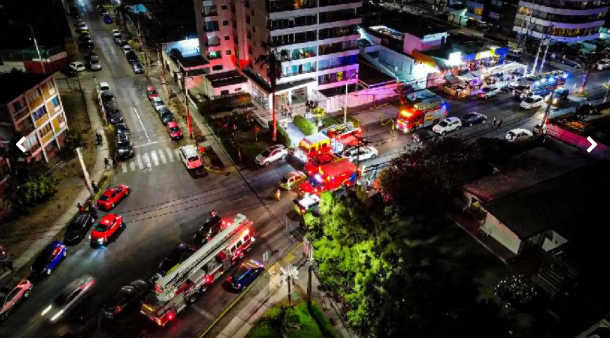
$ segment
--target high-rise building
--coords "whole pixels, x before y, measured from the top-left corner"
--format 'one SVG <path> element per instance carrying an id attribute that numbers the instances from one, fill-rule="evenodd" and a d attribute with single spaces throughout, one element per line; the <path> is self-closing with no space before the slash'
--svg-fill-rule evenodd
<path id="1" fill-rule="evenodd" d="M 243 48 L 248 54 L 246 58 L 250 64 L 245 73 L 252 79 L 252 94 L 254 99 L 266 108 L 270 108 L 271 92 L 267 67 L 256 63 L 257 57 L 273 52 L 281 62 L 281 77 L 277 80 L 276 95 L 276 107 L 287 106 L 297 107 L 319 95 L 330 96 L 344 92 L 347 81 L 351 92 L 358 83 L 358 68 L 357 55 L 359 51 L 357 42 L 359 38 L 358 27 L 362 22 L 356 11 L 362 6 L 361 0 L 242 0 L 245 26 L 243 41 Z"/>

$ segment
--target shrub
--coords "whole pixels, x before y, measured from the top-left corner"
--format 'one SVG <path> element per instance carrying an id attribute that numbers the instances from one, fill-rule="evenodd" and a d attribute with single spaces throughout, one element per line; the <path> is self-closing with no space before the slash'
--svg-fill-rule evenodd
<path id="1" fill-rule="evenodd" d="M 277 141 L 282 144 L 286 146 L 288 149 L 292 145 L 290 137 L 286 131 L 278 124 L 276 125 L 277 129 Z M 269 121 L 268 124 L 269 129 L 271 132 L 271 138 L 272 136 L 272 129 L 273 131 L 272 121 Z"/>
<path id="2" fill-rule="evenodd" d="M 20 204 L 24 206 L 32 205 L 50 197 L 57 191 L 59 180 L 54 174 L 48 174 L 35 178 L 31 178 L 24 184 L 20 186 L 17 194 Z"/>
<path id="3" fill-rule="evenodd" d="M 247 93 L 242 93 L 244 94 L 240 94 L 202 102 L 198 104 L 198 109 L 199 113 L 203 115 L 216 113 L 230 111 L 236 108 L 249 106 L 251 102 L 251 95 Z"/>
<path id="4" fill-rule="evenodd" d="M 316 125 L 300 115 L 298 115 L 294 117 L 294 123 L 299 130 L 300 130 L 307 136 L 314 134 L 318 132 L 318 129 Z"/>
<path id="5" fill-rule="evenodd" d="M 261 153 L 267 148 L 267 144 L 261 141 L 255 142 L 239 142 L 238 144 L 241 154 L 243 163 L 253 163 L 257 155 Z"/>

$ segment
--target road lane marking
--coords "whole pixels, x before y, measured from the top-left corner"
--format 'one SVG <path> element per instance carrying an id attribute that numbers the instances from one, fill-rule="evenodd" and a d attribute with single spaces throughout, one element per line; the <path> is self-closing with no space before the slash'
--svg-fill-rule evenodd
<path id="1" fill-rule="evenodd" d="M 131 161 L 130 164 L 130 171 L 135 171 L 136 167 L 136 165 L 135 161 Z"/>
<path id="2" fill-rule="evenodd" d="M 144 168 L 141 155 L 139 154 L 138 153 L 136 160 L 137 158 L 137 163 L 138 167 L 140 170 L 144 169 Z"/>
<path id="3" fill-rule="evenodd" d="M 127 171 L 127 165 L 124 161 L 121 165 L 122 171 L 124 173 L 128 172 Z"/>
<path id="4" fill-rule="evenodd" d="M 148 157 L 148 153 L 144 153 L 146 154 L 143 154 L 144 161 L 145 163 L 145 167 L 149 169 L 149 168 L 153 167 L 151 165 L 151 161 L 149 155 Z"/>
<path id="5" fill-rule="evenodd" d="M 191 304 L 191 308 L 195 309 L 197 312 L 208 319 L 214 319 L 214 316 L 212 315 L 208 312 L 203 309 L 195 304 Z"/>
<path id="6" fill-rule="evenodd" d="M 180 153 L 179 149 L 175 149 L 174 151 L 176 154 L 176 156 L 179 160 L 180 158 Z"/>
<path id="7" fill-rule="evenodd" d="M 159 164 L 159 160 L 155 151 L 154 150 L 150 152 L 152 160 L 153 161 L 155 166 L 158 166 Z"/>
<path id="8" fill-rule="evenodd" d="M 159 155 L 160 159 L 163 164 L 167 164 L 167 161 L 163 152 L 161 149 L 157 150 L 159 151 Z"/>
<path id="9" fill-rule="evenodd" d="M 148 142 L 150 143 L 151 142 L 147 132 L 145 128 L 138 112 L 136 108 L 134 106 L 133 108 L 134 112 L 135 112 L 138 119 L 144 132 Z"/>
<path id="10" fill-rule="evenodd" d="M 134 148 L 142 147 L 155 144 L 160 142 L 158 141 L 152 141 L 154 142 L 150 142 L 143 144 L 139 145 L 135 145 Z"/>
<path id="11" fill-rule="evenodd" d="M 174 158 L 172 153 L 170 149 L 168 148 L 166 148 L 166 152 L 170 161 L 170 162 L 174 162 Z"/>

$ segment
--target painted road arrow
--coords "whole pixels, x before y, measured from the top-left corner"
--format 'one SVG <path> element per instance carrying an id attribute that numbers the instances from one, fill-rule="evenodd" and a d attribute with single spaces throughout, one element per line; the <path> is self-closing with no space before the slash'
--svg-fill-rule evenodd
<path id="1" fill-rule="evenodd" d="M 587 139 L 591 144 L 591 146 L 587 149 L 587 153 L 588 151 L 589 153 L 597 146 L 597 142 L 594 141 L 591 137 L 587 137 Z"/>
<path id="2" fill-rule="evenodd" d="M 22 137 L 16 144 L 19 149 L 23 152 L 24 152 L 25 154 L 26 150 L 23 146 L 22 144 L 26 141 L 26 138 L 24 137 Z"/>

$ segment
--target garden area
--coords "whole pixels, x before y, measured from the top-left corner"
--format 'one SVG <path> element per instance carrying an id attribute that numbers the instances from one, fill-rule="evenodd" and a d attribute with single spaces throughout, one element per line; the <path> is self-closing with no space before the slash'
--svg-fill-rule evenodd
<path id="1" fill-rule="evenodd" d="M 328 320 L 320 309 L 314 303 L 312 306 L 312 313 L 310 314 L 304 301 L 290 307 L 284 304 L 280 304 L 268 310 L 264 317 L 255 324 L 246 336 L 248 338 L 278 338 L 282 337 L 297 338 L 332 338 L 336 337 Z"/>

